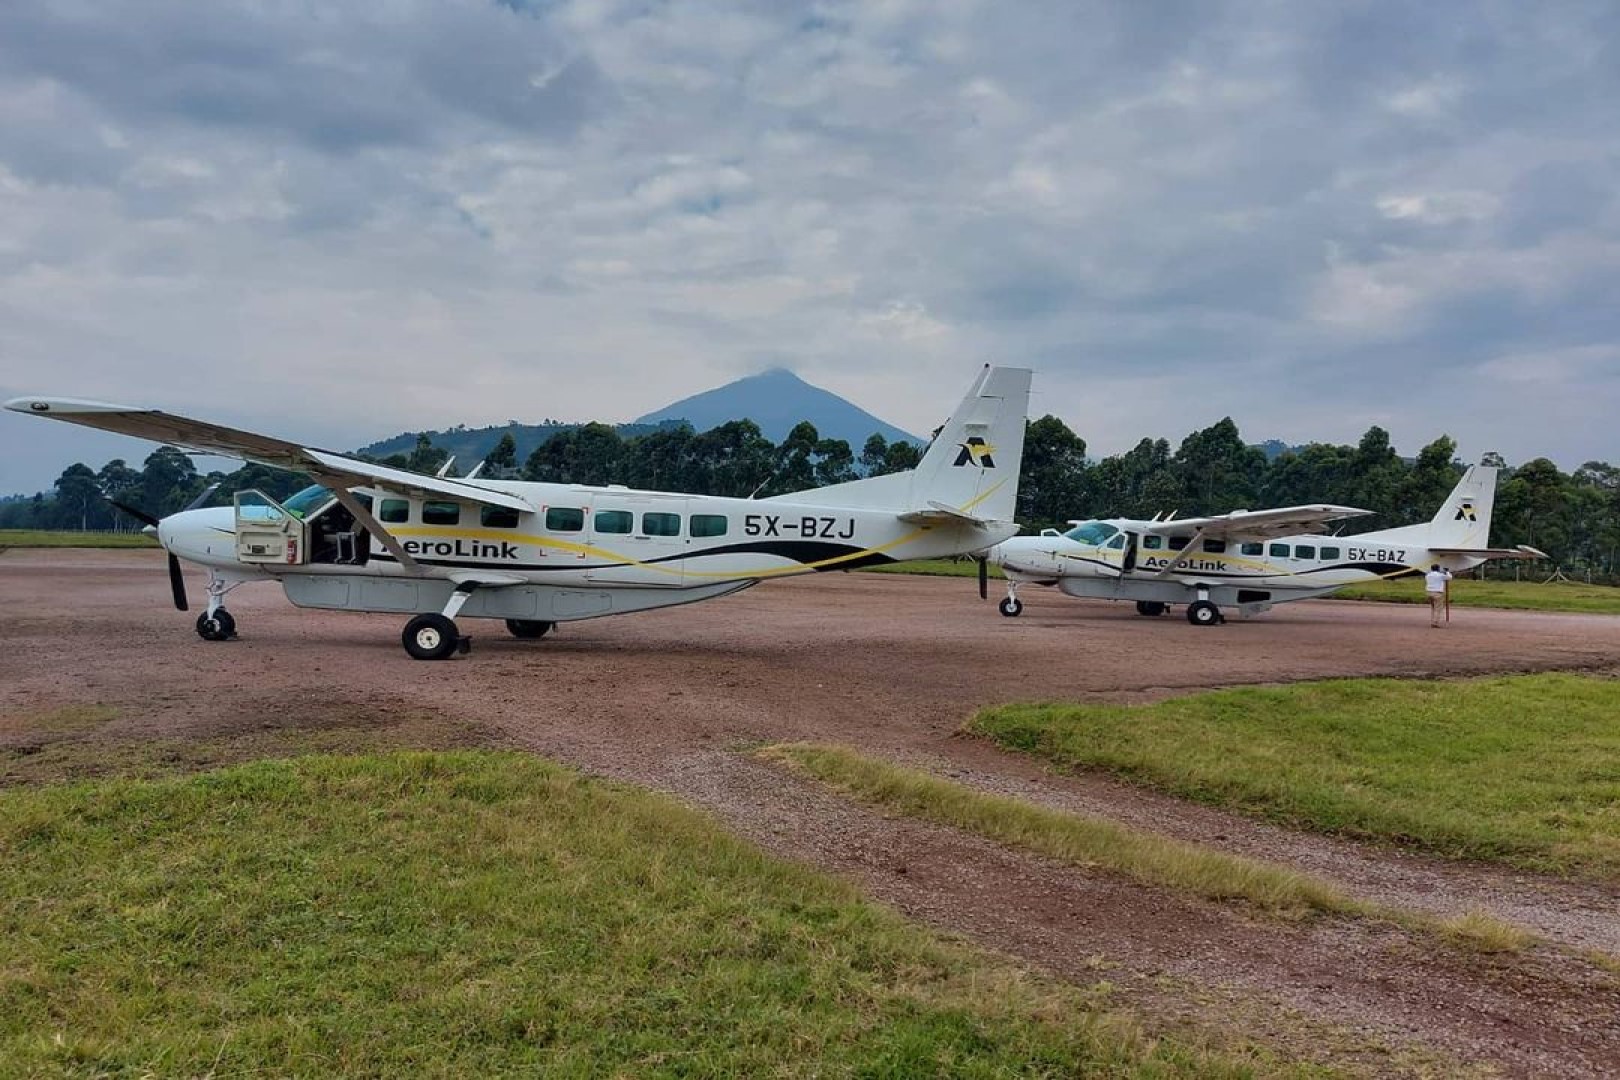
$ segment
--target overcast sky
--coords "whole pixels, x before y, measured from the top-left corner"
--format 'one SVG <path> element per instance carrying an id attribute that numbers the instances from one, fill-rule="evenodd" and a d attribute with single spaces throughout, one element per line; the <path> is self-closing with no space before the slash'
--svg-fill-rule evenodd
<path id="1" fill-rule="evenodd" d="M 163 0 L 7 0 L 0 4 L 0 397 L 41 392 L 147 405 L 343 449 L 408 429 L 544 419 L 621 421 L 736 377 L 780 365 L 913 432 L 936 426 L 985 360 L 1036 368 L 1034 414 L 1056 413 L 1102 455 L 1234 417 L 1247 440 L 1354 442 L 1374 422 L 1407 454 L 1447 432 L 1465 457 L 1620 459 L 1620 4 L 1568 2 L 1034 2 L 866 0 L 820 3 L 408 0 L 359 3 Z M 71 460 L 143 459 L 151 445 L 0 413 L 0 492 L 45 488 Z"/>

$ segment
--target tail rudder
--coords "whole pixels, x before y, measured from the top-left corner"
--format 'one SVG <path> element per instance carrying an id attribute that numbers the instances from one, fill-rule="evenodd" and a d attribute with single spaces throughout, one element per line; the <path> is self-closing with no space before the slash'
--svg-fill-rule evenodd
<path id="1" fill-rule="evenodd" d="M 932 441 L 912 475 L 912 508 L 945 507 L 980 520 L 1011 522 L 1014 518 L 1027 418 L 1031 378 L 1031 369 L 988 366 Z"/>
<path id="2" fill-rule="evenodd" d="M 1428 526 L 1428 545 L 1433 548 L 1488 548 L 1498 471 L 1494 466 L 1472 465 L 1465 472 Z"/>

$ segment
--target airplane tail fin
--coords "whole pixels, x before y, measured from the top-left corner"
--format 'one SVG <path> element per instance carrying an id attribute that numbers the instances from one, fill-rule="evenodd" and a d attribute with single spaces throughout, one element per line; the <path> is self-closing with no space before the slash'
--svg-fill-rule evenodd
<path id="1" fill-rule="evenodd" d="M 1427 546 L 1433 549 L 1488 548 L 1498 469 L 1492 466 L 1472 465 L 1467 470 L 1427 527 Z"/>
<path id="2" fill-rule="evenodd" d="M 1031 377 L 1030 369 L 985 366 L 963 400 L 932 440 L 915 469 L 776 497 L 799 504 L 890 509 L 904 517 L 936 517 L 1009 523 L 1013 521 L 1023 450 Z"/>

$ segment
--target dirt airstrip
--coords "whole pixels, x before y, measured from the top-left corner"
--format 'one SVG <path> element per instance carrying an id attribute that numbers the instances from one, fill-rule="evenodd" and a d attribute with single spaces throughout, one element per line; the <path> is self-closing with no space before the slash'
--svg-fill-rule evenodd
<path id="1" fill-rule="evenodd" d="M 1512 1076 L 1620 1075 L 1620 976 L 1582 957 L 1592 950 L 1620 956 L 1620 890 L 1299 835 L 1092 776 L 1060 777 L 956 732 L 979 705 L 1032 698 L 1143 701 L 1198 688 L 1354 675 L 1443 676 L 1558 669 L 1620 670 L 1620 618 L 1459 610 L 1450 629 L 1431 631 L 1423 608 L 1320 601 L 1286 606 L 1258 619 L 1208 629 L 1030 589 L 1022 618 L 1002 619 L 966 580 L 840 573 L 774 582 L 713 603 L 569 625 L 539 643 L 510 640 L 496 623 L 468 622 L 473 654 L 444 664 L 412 662 L 398 646 L 401 617 L 298 612 L 272 584 L 242 587 L 229 598 L 242 637 L 224 644 L 202 643 L 170 605 L 160 552 L 6 550 L 0 563 L 0 754 L 32 753 L 56 740 L 196 742 L 225 760 L 274 745 L 278 734 L 330 727 L 369 740 L 514 746 L 677 796 L 773 851 L 841 874 L 909 915 L 1088 986 L 1104 978 L 1157 1026 L 1246 1031 L 1287 1051 L 1378 1075 L 1444 1074 L 1471 1066 Z M 1014 852 L 956 831 L 884 816 L 758 762 L 746 750 L 785 739 L 841 742 L 975 785 L 1295 866 L 1369 899 L 1449 916 L 1479 909 L 1533 930 L 1550 944 L 1507 958 L 1461 953 L 1388 925 L 1336 918 L 1288 925 Z M 114 719 L 69 734 L 31 731 L 26 718 L 85 703 L 109 706 Z"/>

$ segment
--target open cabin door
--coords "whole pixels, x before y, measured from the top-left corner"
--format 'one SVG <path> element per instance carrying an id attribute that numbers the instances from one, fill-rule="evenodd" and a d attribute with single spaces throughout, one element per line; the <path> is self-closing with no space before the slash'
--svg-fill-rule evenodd
<path id="1" fill-rule="evenodd" d="M 239 562 L 260 565 L 300 565 L 308 560 L 305 523 L 275 500 L 257 490 L 240 491 L 234 495 L 236 555 Z"/>

